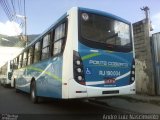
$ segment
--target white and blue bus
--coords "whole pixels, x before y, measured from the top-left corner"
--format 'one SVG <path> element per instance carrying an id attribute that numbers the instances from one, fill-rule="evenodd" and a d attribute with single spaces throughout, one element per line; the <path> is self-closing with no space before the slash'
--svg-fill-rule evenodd
<path id="1" fill-rule="evenodd" d="M 6 62 L 0 69 L 0 81 L 1 85 L 5 86 L 6 88 L 6 86 L 11 87 L 11 80 L 13 69 L 12 70 L 13 66 L 12 61 L 10 61 L 10 60 Z"/>
<path id="2" fill-rule="evenodd" d="M 31 98 L 34 103 L 36 103 L 39 97 L 48 97 L 61 99 L 84 98 L 119 95 L 130 94 L 135 94 L 135 74 L 134 49 L 133 45 L 131 23 L 121 18 L 114 15 L 108 13 L 90 9 L 74 7 L 66 13 L 54 24 L 41 35 L 25 48 L 22 53 L 17 56 L 14 60 L 14 70 L 12 79 L 13 79 L 16 90 L 20 90 L 31 94 Z"/>

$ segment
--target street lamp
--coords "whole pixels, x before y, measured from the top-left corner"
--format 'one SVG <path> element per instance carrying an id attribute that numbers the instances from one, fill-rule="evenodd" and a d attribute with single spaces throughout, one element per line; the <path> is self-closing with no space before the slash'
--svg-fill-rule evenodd
<path id="1" fill-rule="evenodd" d="M 22 15 L 16 14 L 16 16 L 24 20 L 25 31 L 25 35 L 26 47 L 27 45 L 28 40 L 27 33 L 27 17 Z"/>

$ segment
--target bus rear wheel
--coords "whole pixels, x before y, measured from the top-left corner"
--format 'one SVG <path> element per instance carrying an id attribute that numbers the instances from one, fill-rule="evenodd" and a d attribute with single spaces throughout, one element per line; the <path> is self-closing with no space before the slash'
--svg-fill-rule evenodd
<path id="1" fill-rule="evenodd" d="M 13 87 L 15 88 L 16 93 L 20 93 L 21 91 L 20 90 L 16 88 L 16 80 L 14 79 Z"/>
<path id="2" fill-rule="evenodd" d="M 36 91 L 36 82 L 34 80 L 31 84 L 31 89 L 30 93 L 31 97 L 31 101 L 35 104 L 38 103 L 38 97 Z"/>

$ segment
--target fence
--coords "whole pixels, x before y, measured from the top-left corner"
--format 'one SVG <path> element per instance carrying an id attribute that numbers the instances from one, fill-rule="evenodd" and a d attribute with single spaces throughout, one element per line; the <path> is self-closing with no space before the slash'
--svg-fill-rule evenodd
<path id="1" fill-rule="evenodd" d="M 156 33 L 152 35 L 151 46 L 152 44 L 152 52 L 154 64 L 155 78 L 155 91 L 157 95 L 160 95 L 160 32 L 158 33 Z"/>

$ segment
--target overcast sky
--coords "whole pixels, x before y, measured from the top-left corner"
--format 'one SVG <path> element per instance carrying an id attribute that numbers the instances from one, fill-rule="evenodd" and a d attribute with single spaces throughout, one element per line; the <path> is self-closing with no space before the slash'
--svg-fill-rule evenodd
<path id="1" fill-rule="evenodd" d="M 77 6 L 95 9 L 108 12 L 114 14 L 123 18 L 133 23 L 140 20 L 144 19 L 144 16 L 145 18 L 144 11 L 139 10 L 144 6 L 148 6 L 150 9 L 150 16 L 152 21 L 152 25 L 154 29 L 154 32 L 160 32 L 160 0 L 26 0 L 26 5 L 27 25 L 27 33 L 30 34 L 40 34 L 52 24 L 63 14 L 72 7 Z M 0 34 L 3 34 L 14 35 L 21 32 L 21 30 L 19 27 L 19 25 L 13 22 L 9 22 L 4 12 L 0 12 Z M 0 11 L 3 11 L 1 7 L 0 5 Z"/>

